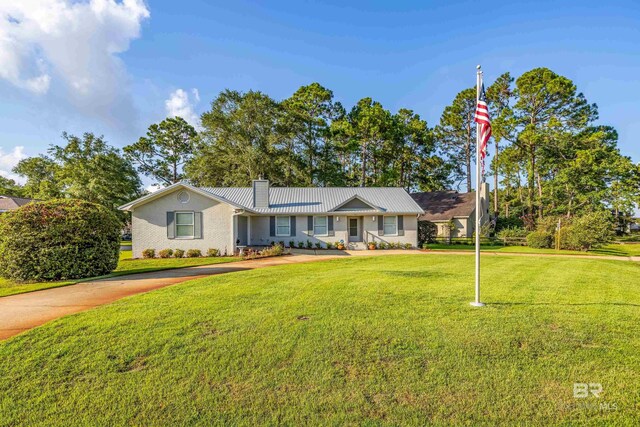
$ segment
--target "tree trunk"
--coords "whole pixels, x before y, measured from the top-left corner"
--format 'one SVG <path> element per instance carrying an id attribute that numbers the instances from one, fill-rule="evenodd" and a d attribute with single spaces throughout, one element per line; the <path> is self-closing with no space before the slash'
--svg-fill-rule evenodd
<path id="1" fill-rule="evenodd" d="M 363 142 L 362 146 L 361 161 L 361 182 L 360 186 L 365 188 L 366 184 L 366 169 L 367 155 L 367 151 L 366 142 Z"/>
<path id="2" fill-rule="evenodd" d="M 499 144 L 497 140 L 495 140 L 495 152 L 494 157 L 495 155 L 494 168 L 494 213 L 499 213 L 498 192 L 498 160 L 499 148 Z"/>
<path id="3" fill-rule="evenodd" d="M 471 159 L 470 146 L 468 143 L 465 148 L 465 152 L 466 172 L 466 178 L 467 192 L 471 192 L 472 188 L 471 175 Z"/>
<path id="4" fill-rule="evenodd" d="M 538 191 L 538 195 L 539 201 L 538 206 L 539 212 L 538 210 L 539 218 L 542 218 L 543 214 L 543 197 L 540 174 L 536 171 L 536 180 Z"/>

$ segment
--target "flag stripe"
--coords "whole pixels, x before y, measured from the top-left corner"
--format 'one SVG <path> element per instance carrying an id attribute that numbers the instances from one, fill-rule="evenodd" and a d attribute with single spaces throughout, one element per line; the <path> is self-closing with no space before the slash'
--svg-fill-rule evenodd
<path id="1" fill-rule="evenodd" d="M 475 113 L 474 120 L 480 128 L 480 154 L 483 165 L 487 152 L 487 145 L 492 133 L 491 123 L 485 94 L 484 85 L 482 85 Z"/>

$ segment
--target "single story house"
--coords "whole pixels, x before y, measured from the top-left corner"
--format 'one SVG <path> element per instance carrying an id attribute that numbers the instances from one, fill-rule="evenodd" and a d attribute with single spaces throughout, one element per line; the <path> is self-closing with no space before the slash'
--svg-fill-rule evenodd
<path id="1" fill-rule="evenodd" d="M 460 193 L 453 191 L 435 191 L 433 192 L 420 192 L 410 194 L 415 202 L 424 210 L 424 214 L 420 215 L 418 221 L 429 221 L 435 223 L 437 227 L 437 238 L 472 238 L 475 229 L 476 192 Z M 489 184 L 483 183 L 481 189 L 481 201 L 483 213 L 481 219 L 482 226 L 490 220 L 489 209 Z M 450 225 L 454 225 L 452 231 Z"/>
<path id="2" fill-rule="evenodd" d="M 10 196 L 0 195 L 0 213 L 1 213 L 17 209 L 22 206 L 32 202 L 35 200 L 28 198 L 23 198 Z"/>
<path id="3" fill-rule="evenodd" d="M 369 241 L 417 245 L 417 217 L 425 213 L 403 188 L 287 188 L 271 187 L 268 180 L 255 180 L 249 188 L 199 188 L 184 182 L 177 183 L 123 205 L 120 209 L 132 213 L 132 248 L 134 257 L 141 257 L 143 249 L 199 249 L 204 253 L 210 248 L 218 249 L 223 253 L 235 253 L 237 246 L 266 246 L 274 242 L 285 242 L 323 244 L 343 241 L 350 249 L 365 249 Z"/>

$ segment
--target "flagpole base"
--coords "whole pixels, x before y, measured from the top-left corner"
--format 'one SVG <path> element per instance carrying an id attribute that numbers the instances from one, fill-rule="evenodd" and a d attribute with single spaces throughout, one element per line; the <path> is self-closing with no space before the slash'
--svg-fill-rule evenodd
<path id="1" fill-rule="evenodd" d="M 470 305 L 476 307 L 484 307 L 485 305 L 484 303 L 480 302 L 474 302 L 476 301 L 472 302 L 471 301 Z"/>

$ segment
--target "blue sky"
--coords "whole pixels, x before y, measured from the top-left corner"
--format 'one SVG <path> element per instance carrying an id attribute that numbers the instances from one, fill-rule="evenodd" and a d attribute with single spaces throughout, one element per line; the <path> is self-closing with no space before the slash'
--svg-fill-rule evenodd
<path id="1" fill-rule="evenodd" d="M 91 0 L 31 0 L 16 4 L 0 4 L 0 132 L 0 174 L 9 175 L 10 166 L 19 158 L 44 152 L 50 143 L 59 143 L 62 131 L 77 133 L 88 131 L 104 134 L 113 145 L 123 146 L 143 135 L 148 125 L 176 112 L 196 118 L 223 88 L 261 90 L 280 100 L 291 95 L 299 86 L 316 81 L 334 91 L 335 97 L 348 107 L 367 95 L 394 111 L 404 106 L 416 111 L 432 125 L 436 124 L 442 110 L 460 90 L 475 84 L 475 65 L 482 63 L 487 83 L 506 70 L 516 76 L 534 67 L 545 66 L 573 80 L 589 101 L 599 104 L 600 123 L 612 125 L 619 131 L 621 151 L 640 162 L 640 2 L 625 1 L 483 2 L 378 1 L 348 2 L 277 1 L 261 2 L 239 1 Z M 60 10 L 51 14 L 51 5 Z"/>

